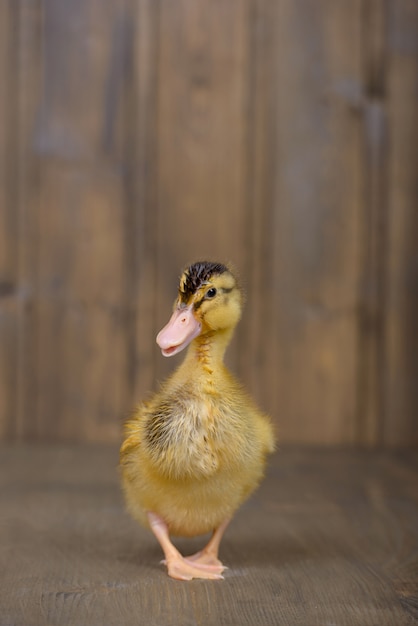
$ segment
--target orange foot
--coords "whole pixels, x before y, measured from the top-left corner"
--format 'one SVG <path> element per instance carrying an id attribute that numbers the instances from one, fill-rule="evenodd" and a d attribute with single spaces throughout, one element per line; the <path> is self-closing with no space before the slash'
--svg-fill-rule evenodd
<path id="1" fill-rule="evenodd" d="M 206 550 L 202 550 L 193 555 L 185 557 L 185 560 L 190 563 L 197 567 L 208 566 L 215 568 L 221 573 L 227 568 L 215 555 L 205 551 Z"/>
<path id="2" fill-rule="evenodd" d="M 179 555 L 165 560 L 169 576 L 179 580 L 191 580 L 195 578 L 206 579 L 219 580 L 223 579 L 222 572 L 224 568 L 222 565 L 201 563 L 196 561 L 194 562 L 188 560 Z"/>
<path id="3" fill-rule="evenodd" d="M 164 553 L 168 574 L 173 578 L 180 580 L 191 580 L 194 578 L 198 578 L 218 580 L 223 578 L 222 573 L 225 568 L 217 558 L 217 552 L 219 545 L 219 541 L 223 531 L 226 526 L 227 521 L 216 531 L 208 545 L 199 553 L 187 559 L 184 558 L 170 540 L 169 536 L 168 527 L 164 520 L 158 515 L 150 511 L 147 514 L 150 528 L 159 542 Z"/>

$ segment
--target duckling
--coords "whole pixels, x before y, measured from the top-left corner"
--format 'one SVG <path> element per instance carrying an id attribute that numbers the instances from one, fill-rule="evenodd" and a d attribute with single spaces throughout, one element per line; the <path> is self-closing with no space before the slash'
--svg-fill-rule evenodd
<path id="1" fill-rule="evenodd" d="M 231 269 L 222 263 L 198 262 L 188 267 L 182 274 L 172 316 L 168 323 L 158 334 L 157 341 L 163 356 L 169 357 L 188 347 L 184 361 L 153 396 L 139 407 L 125 425 L 125 437 L 120 453 L 122 484 L 128 509 L 134 518 L 151 529 L 162 548 L 169 576 L 178 580 L 205 579 L 220 579 L 225 568 L 218 556 L 220 542 L 231 518 L 240 505 L 249 497 L 262 479 L 267 454 L 273 452 L 275 436 L 269 418 L 261 413 L 223 363 L 224 353 L 241 316 L 243 294 Z M 214 532 L 207 545 L 195 555 L 183 557 L 171 541 L 170 535 L 190 537 L 204 534 Z"/>

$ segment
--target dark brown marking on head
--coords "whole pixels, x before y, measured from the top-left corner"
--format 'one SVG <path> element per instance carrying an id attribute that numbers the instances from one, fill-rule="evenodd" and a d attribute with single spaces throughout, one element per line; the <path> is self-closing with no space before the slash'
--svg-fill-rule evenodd
<path id="1" fill-rule="evenodd" d="M 179 288 L 179 294 L 182 301 L 185 302 L 206 282 L 214 275 L 220 275 L 229 270 L 224 264 L 204 261 L 195 263 L 185 270 L 182 277 Z"/>

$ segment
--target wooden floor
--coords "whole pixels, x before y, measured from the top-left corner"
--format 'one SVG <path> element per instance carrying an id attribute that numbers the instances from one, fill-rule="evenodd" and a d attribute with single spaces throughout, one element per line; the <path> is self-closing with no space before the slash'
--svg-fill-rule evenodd
<path id="1" fill-rule="evenodd" d="M 228 566 L 224 581 L 194 581 L 185 583 L 170 579 L 159 562 L 162 554 L 152 535 L 135 524 L 125 513 L 118 482 L 116 449 L 91 447 L 0 447 L 0 626 L 76 625 L 119 626 L 241 626 L 274 625 L 293 626 L 402 626 L 418 622 L 418 452 L 372 453 L 365 451 L 281 450 L 273 459 L 266 479 L 259 491 L 239 512 L 226 533 L 220 554 Z M 201 540 L 179 540 L 180 548 L 190 552 L 202 544 Z"/>

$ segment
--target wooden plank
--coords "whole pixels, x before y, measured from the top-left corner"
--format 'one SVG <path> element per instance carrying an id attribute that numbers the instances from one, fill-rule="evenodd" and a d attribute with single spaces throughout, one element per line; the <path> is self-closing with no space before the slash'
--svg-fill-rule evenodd
<path id="1" fill-rule="evenodd" d="M 39 258 L 39 343 L 41 347 L 38 359 L 39 385 L 39 438 L 106 440 L 118 438 L 122 419 L 128 412 L 131 401 L 128 372 L 127 342 L 132 340 L 125 328 L 128 294 L 125 197 L 123 176 L 125 160 L 123 109 L 124 86 L 127 79 L 127 57 L 130 45 L 129 26 L 132 15 L 126 2 L 78 2 L 70 6 L 63 0 L 45 4 L 45 38 L 44 49 L 45 77 L 42 125 L 37 140 L 42 159 Z"/>
<path id="2" fill-rule="evenodd" d="M 3 2 L 0 6 L 0 439 L 10 436 L 11 420 L 16 410 L 17 360 L 17 304 L 16 300 L 17 282 L 17 220 L 14 208 L 14 194 L 16 187 L 15 173 L 16 169 L 16 149 L 14 133 L 16 132 L 16 100 L 17 92 L 15 79 L 16 45 L 15 30 L 16 14 L 10 2 Z"/>
<path id="3" fill-rule="evenodd" d="M 0 174 L 1 178 L 0 191 L 0 278 L 3 296 L 7 291 L 8 295 L 15 288 L 17 267 L 16 251 L 17 223 L 15 211 L 12 210 L 13 203 L 14 181 L 13 175 L 16 164 L 16 144 L 15 140 L 16 126 L 16 118 L 17 86 L 16 82 L 17 44 L 15 29 L 17 15 L 10 2 L 3 2 L 0 6 L 0 135 Z"/>
<path id="4" fill-rule="evenodd" d="M 386 255 L 388 239 L 387 199 L 388 195 L 387 180 L 388 129 L 387 114 L 387 4 L 382 0 L 374 0 L 365 4 L 362 29 L 363 65 L 363 96 L 359 106 L 363 119 L 363 149 L 364 221 L 362 230 L 363 238 L 360 254 L 362 274 L 360 295 L 358 381 L 358 408 L 357 441 L 371 445 L 381 443 L 384 418 L 384 381 L 385 346 L 384 325 L 386 310 Z"/>
<path id="5" fill-rule="evenodd" d="M 262 374 L 262 395 L 278 422 L 283 440 L 310 443 L 352 442 L 356 437 L 357 387 L 357 309 L 360 268 L 358 243 L 361 224 L 362 189 L 358 155 L 360 148 L 359 120 L 352 110 L 361 89 L 361 3 L 329 2 L 313 3 L 280 2 L 276 24 L 277 53 L 270 61 L 270 73 L 265 77 L 276 85 L 268 110 L 271 133 L 269 154 L 274 158 L 274 186 L 267 231 L 264 236 L 264 248 L 274 250 L 264 270 L 269 279 L 269 306 L 271 310 L 264 329 L 265 363 Z"/>
<path id="6" fill-rule="evenodd" d="M 37 383 L 36 379 L 37 365 L 37 309 L 36 305 L 38 232 L 39 172 L 37 159 L 34 148 L 42 82 L 41 56 L 42 38 L 42 10 L 41 1 L 31 2 L 23 1 L 15 4 L 16 20 L 15 26 L 17 42 L 16 53 L 16 118 L 17 124 L 15 137 L 16 159 L 16 191 L 14 197 L 14 208 L 18 221 L 17 256 L 18 260 L 18 359 L 16 392 L 17 396 L 16 415 L 11 417 L 13 421 L 13 436 L 21 440 L 35 432 L 37 427 Z"/>
<path id="7" fill-rule="evenodd" d="M 209 3 L 199 0 L 183 0 L 175 3 L 165 2 L 161 4 L 159 65 L 158 147 L 157 270 L 156 283 L 157 295 L 156 324 L 158 329 L 168 320 L 182 268 L 188 263 L 199 260 L 232 261 L 239 271 L 244 269 L 246 230 L 246 201 L 245 194 L 247 119 L 246 115 L 248 42 L 248 22 L 247 3 L 234 0 L 228 3 L 219 0 Z M 158 358 L 156 370 L 158 378 L 164 377 L 178 360 Z M 229 350 L 229 362 L 239 371 L 236 345 Z"/>
<path id="8" fill-rule="evenodd" d="M 42 417 L 40 436 L 46 438 L 104 440 L 118 437 L 120 420 L 128 410 L 127 372 L 124 323 L 125 309 L 123 207 L 121 197 L 120 178 L 113 168 L 99 165 L 96 172 L 89 166 L 84 173 L 81 167 L 63 167 L 52 160 L 43 167 L 42 190 L 45 200 L 41 214 L 42 234 L 40 254 L 40 274 L 39 335 L 42 351 L 39 357 L 39 410 Z"/>
<path id="9" fill-rule="evenodd" d="M 315 449 L 284 449 L 271 460 L 269 472 L 257 494 L 237 513 L 221 544 L 221 556 L 229 566 L 224 581 L 178 582 L 169 578 L 160 562 L 161 551 L 150 531 L 139 527 L 125 513 L 116 470 L 117 449 L 112 447 L 4 446 L 0 450 L 0 595 L 1 619 L 4 624 L 44 624 L 135 625 L 139 622 L 150 625 L 227 626 L 232 624 L 266 626 L 283 623 L 289 626 L 340 624 L 347 626 L 410 626 L 417 618 L 418 569 L 418 466 L 415 451 L 383 452 Z M 176 540 L 182 551 L 198 549 L 204 538 Z"/>
<path id="10" fill-rule="evenodd" d="M 155 341 L 157 326 L 155 318 L 156 302 L 156 265 L 157 237 L 156 228 L 157 190 L 157 121 L 158 79 L 157 74 L 159 39 L 159 3 L 154 0 L 142 0 L 134 3 L 134 37 L 132 53 L 132 79 L 128 85 L 125 115 L 125 139 L 128 169 L 126 184 L 126 204 L 128 216 L 127 245 L 130 256 L 128 267 L 130 300 L 128 304 L 131 341 L 128 346 L 130 386 L 132 390 L 131 397 L 132 406 L 140 401 L 155 385 L 155 361 L 157 354 Z"/>
<path id="11" fill-rule="evenodd" d="M 417 271 L 418 263 L 418 176 L 417 172 L 418 154 L 418 7 L 415 2 L 402 0 L 390 2 L 389 45 L 388 109 L 390 129 L 390 146 L 388 172 L 389 184 L 388 210 L 389 214 L 387 266 L 386 358 L 385 403 L 384 441 L 389 445 L 418 443 L 417 409 L 418 405 L 418 334 L 416 330 L 418 315 Z"/>
<path id="12" fill-rule="evenodd" d="M 272 281 L 272 272 L 274 249 L 269 243 L 273 226 L 273 207 L 275 202 L 276 146 L 274 130 L 276 126 L 276 82 L 271 78 L 277 74 L 278 50 L 277 32 L 279 15 L 279 3 L 273 3 L 263 0 L 259 0 L 254 5 L 251 15 L 250 53 L 248 57 L 249 87 L 249 118 L 247 206 L 248 213 L 246 262 L 245 267 L 247 295 L 246 309 L 242 321 L 243 329 L 242 338 L 243 354 L 242 359 L 243 377 L 260 406 L 265 410 L 270 410 L 276 421 L 280 423 L 281 417 L 275 413 L 275 403 L 272 399 L 275 382 L 271 373 L 274 349 L 271 336 L 271 329 L 276 322 L 272 299 L 274 288 Z"/>

